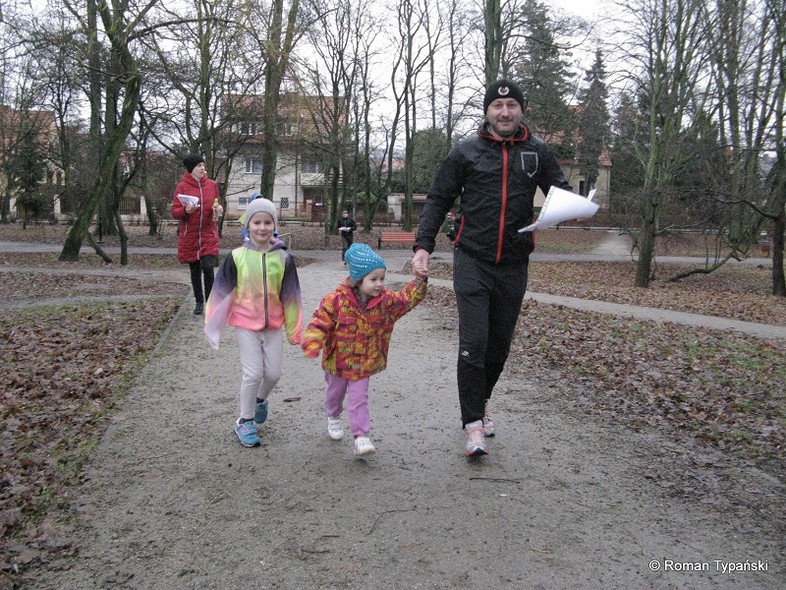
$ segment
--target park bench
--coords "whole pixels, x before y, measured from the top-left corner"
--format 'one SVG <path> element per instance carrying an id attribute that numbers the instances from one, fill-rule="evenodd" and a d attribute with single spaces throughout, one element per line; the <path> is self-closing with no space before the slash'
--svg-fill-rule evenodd
<path id="1" fill-rule="evenodd" d="M 378 240 L 378 248 L 382 247 L 383 242 L 392 243 L 413 243 L 415 240 L 415 232 L 393 231 L 381 231 Z"/>

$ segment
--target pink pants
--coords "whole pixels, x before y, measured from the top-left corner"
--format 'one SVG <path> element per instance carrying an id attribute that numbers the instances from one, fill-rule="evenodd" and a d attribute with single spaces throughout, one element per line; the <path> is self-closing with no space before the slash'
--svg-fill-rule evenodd
<path id="1" fill-rule="evenodd" d="M 344 398 L 348 397 L 347 409 L 350 428 L 353 437 L 367 436 L 370 430 L 370 417 L 368 403 L 368 394 L 369 378 L 353 381 L 325 372 L 326 387 L 324 407 L 329 417 L 338 417 L 342 414 Z"/>

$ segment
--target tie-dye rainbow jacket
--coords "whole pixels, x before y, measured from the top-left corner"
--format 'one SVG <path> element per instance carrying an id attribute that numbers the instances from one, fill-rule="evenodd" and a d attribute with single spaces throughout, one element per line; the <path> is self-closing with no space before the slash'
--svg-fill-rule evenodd
<path id="1" fill-rule="evenodd" d="M 395 322 L 410 311 L 424 299 L 427 291 L 427 281 L 415 278 L 399 291 L 385 290 L 377 297 L 371 299 L 364 310 L 360 305 L 348 280 L 322 299 L 303 335 L 302 348 L 316 345 L 323 348 L 322 367 L 326 372 L 354 381 L 366 378 L 385 369 L 390 340 Z"/>
<path id="2" fill-rule="evenodd" d="M 212 347 L 218 349 L 220 335 L 226 325 L 255 331 L 285 327 L 288 340 L 292 344 L 300 344 L 302 336 L 302 306 L 301 291 L 295 261 L 285 248 L 282 241 L 274 239 L 270 250 L 266 252 L 259 251 L 251 241 L 246 241 L 243 246 L 233 249 L 218 272 L 205 308 L 205 333 Z"/>

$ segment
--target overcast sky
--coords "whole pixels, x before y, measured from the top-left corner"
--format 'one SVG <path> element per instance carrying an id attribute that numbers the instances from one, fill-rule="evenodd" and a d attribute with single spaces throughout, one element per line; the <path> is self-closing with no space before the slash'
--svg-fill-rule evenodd
<path id="1" fill-rule="evenodd" d="M 590 19 L 596 15 L 599 8 L 599 0 L 548 0 L 547 6 L 559 7 L 563 8 L 565 11 L 585 18 Z"/>

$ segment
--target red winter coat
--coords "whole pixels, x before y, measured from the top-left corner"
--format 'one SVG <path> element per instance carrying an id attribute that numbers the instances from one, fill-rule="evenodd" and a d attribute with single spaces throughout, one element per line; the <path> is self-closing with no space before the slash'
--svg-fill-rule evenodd
<path id="1" fill-rule="evenodd" d="M 205 176 L 198 182 L 190 172 L 185 171 L 182 178 L 175 191 L 172 203 L 171 211 L 174 218 L 180 221 L 178 239 L 178 262 L 187 263 L 196 261 L 207 255 L 219 255 L 219 236 L 213 209 L 214 200 L 220 197 L 217 184 Z M 180 194 L 198 197 L 200 206 L 190 213 L 186 213 L 184 205 L 178 197 Z"/>

